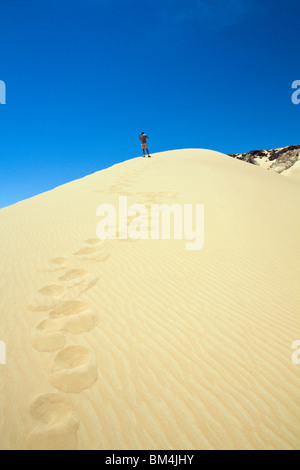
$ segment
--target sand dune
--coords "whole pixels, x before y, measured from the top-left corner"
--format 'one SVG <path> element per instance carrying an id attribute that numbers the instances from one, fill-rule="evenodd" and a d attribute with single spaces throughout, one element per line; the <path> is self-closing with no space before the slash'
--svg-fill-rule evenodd
<path id="1" fill-rule="evenodd" d="M 5 341 L 7 349 L 6 365 L 0 365 L 0 449 L 296 449 L 300 447 L 299 366 L 292 363 L 292 342 L 300 339 L 299 306 L 299 203 L 300 185 L 297 181 L 212 151 L 187 149 L 156 154 L 152 159 L 135 158 L 1 210 L 0 215 L 1 272 L 0 277 L 0 340 Z M 185 240 L 99 240 L 96 236 L 96 209 L 102 203 L 117 204 L 119 195 L 127 195 L 129 203 L 205 204 L 205 246 L 199 251 L 185 251 Z"/>
<path id="2" fill-rule="evenodd" d="M 293 166 L 286 170 L 281 173 L 284 175 L 286 175 L 294 178 L 300 181 L 300 161 L 297 161 Z"/>

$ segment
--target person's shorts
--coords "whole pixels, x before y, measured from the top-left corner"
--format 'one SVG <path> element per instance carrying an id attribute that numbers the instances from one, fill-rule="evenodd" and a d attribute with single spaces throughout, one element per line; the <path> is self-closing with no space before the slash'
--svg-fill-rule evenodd
<path id="1" fill-rule="evenodd" d="M 142 149 L 148 149 L 148 147 L 147 143 L 142 143 L 141 145 Z"/>

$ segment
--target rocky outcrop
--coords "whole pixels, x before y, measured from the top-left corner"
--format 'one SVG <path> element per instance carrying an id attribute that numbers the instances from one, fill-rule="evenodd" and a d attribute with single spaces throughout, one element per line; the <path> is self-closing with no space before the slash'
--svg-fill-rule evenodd
<path id="1" fill-rule="evenodd" d="M 269 169 L 271 169 L 279 173 L 284 172 L 297 164 L 300 159 L 300 145 L 294 145 L 281 148 L 266 150 L 254 150 L 246 153 L 240 154 L 229 154 L 229 156 Z"/>

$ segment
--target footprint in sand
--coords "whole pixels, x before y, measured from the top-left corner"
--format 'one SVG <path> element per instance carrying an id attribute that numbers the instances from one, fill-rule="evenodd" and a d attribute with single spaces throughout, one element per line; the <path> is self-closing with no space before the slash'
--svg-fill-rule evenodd
<path id="1" fill-rule="evenodd" d="M 43 295 L 49 297 L 58 298 L 62 297 L 65 291 L 64 287 L 63 286 L 52 284 L 54 285 L 48 285 L 40 289 L 38 292 Z"/>
<path id="2" fill-rule="evenodd" d="M 96 252 L 98 256 L 97 257 L 100 261 L 103 260 L 103 261 L 107 259 L 109 256 L 107 249 L 108 248 L 107 241 L 108 240 L 102 240 L 98 238 L 93 238 L 85 240 L 85 243 L 91 246 L 96 248 Z"/>
<path id="3" fill-rule="evenodd" d="M 64 266 L 68 263 L 68 259 L 63 257 L 56 257 L 58 258 L 54 258 L 50 260 L 50 263 L 54 264 L 58 266 Z"/>
<path id="4" fill-rule="evenodd" d="M 57 308 L 49 313 L 49 317 L 54 320 L 60 320 L 59 326 L 61 330 L 74 334 L 78 334 L 90 331 L 95 328 L 98 323 L 99 318 L 97 314 L 84 302 L 76 300 L 71 301 L 67 301 L 63 303 Z"/>
<path id="5" fill-rule="evenodd" d="M 27 308 L 32 311 L 38 312 L 39 311 L 46 311 L 55 309 L 62 301 L 70 300 L 74 299 L 83 293 L 95 286 L 99 279 L 99 278 L 90 279 L 87 271 L 80 269 L 74 269 L 66 272 L 66 273 L 58 279 L 66 283 L 66 288 L 62 285 L 48 285 L 39 290 L 38 292 L 28 297 L 27 304 Z M 96 258 L 95 261 L 100 260 L 104 261 L 104 255 L 101 257 Z"/>
<path id="6" fill-rule="evenodd" d="M 30 407 L 30 416 L 38 423 L 34 429 L 29 435 L 27 441 L 29 450 L 77 450 L 77 434 L 80 424 L 78 419 L 72 412 L 72 407 L 66 398 L 62 395 L 58 393 L 49 393 L 38 397 L 33 401 Z"/>
<path id="7" fill-rule="evenodd" d="M 79 256 L 93 254 L 97 252 L 97 249 L 95 247 L 91 246 L 92 247 L 85 247 L 80 249 L 76 252 L 74 254 L 75 256 Z"/>
<path id="8" fill-rule="evenodd" d="M 85 242 L 91 246 L 84 247 L 80 249 L 76 252 L 75 251 L 74 256 L 79 257 L 84 260 L 96 262 L 102 262 L 106 261 L 109 257 L 110 256 L 107 252 L 103 240 L 97 239 L 99 243 L 96 242 L 96 239 L 91 239 Z M 90 241 L 93 240 L 92 242 Z"/>
<path id="9" fill-rule="evenodd" d="M 38 324 L 34 330 L 31 336 L 31 340 L 33 347 L 37 350 L 41 352 L 52 352 L 63 349 L 66 343 L 65 336 L 62 330 L 62 322 L 60 321 L 47 319 Z"/>
<path id="10" fill-rule="evenodd" d="M 97 381 L 98 375 L 97 367 L 98 368 L 97 361 L 92 352 L 83 346 L 73 345 L 66 348 L 59 352 L 55 358 L 50 377 L 49 378 L 51 384 L 58 390 L 68 393 L 79 393 L 89 388 Z"/>
<path id="11" fill-rule="evenodd" d="M 75 281 L 81 281 L 87 277 L 88 277 L 89 273 L 85 270 L 81 269 L 74 269 L 67 271 L 63 276 L 59 277 L 59 280 L 64 281 L 74 282 Z"/>
<path id="12" fill-rule="evenodd" d="M 92 239 L 88 239 L 84 242 L 92 246 L 99 246 L 103 244 L 103 241 L 98 238 L 90 238 Z"/>
<path id="13" fill-rule="evenodd" d="M 91 288 L 98 282 L 99 278 L 92 279 L 88 271 L 84 269 L 72 269 L 67 271 L 61 276 L 59 278 L 60 281 L 66 283 L 67 287 L 66 288 L 66 293 L 61 300 L 71 300 L 77 297 Z M 92 246 L 91 249 L 96 250 Z"/>
<path id="14" fill-rule="evenodd" d="M 56 272 L 61 270 L 67 267 L 68 263 L 68 259 L 63 257 L 56 257 L 58 258 L 54 258 L 49 261 L 49 267 L 40 269 L 37 269 L 42 272 Z"/>
<path id="15" fill-rule="evenodd" d="M 90 331 L 96 327 L 98 323 L 99 317 L 86 303 L 74 300 L 76 301 L 67 301 L 57 308 L 49 313 L 50 318 L 42 321 L 33 331 L 31 335 L 31 341 L 34 348 L 41 352 L 52 352 L 60 350 L 64 348 L 66 344 L 65 333 L 78 334 Z"/>
<path id="16" fill-rule="evenodd" d="M 45 311 L 55 307 L 59 303 L 60 299 L 65 295 L 66 290 L 63 286 L 54 284 L 52 285 L 48 285 L 42 288 L 36 293 L 30 296 L 29 297 L 27 303 L 27 308 L 32 311 Z"/>

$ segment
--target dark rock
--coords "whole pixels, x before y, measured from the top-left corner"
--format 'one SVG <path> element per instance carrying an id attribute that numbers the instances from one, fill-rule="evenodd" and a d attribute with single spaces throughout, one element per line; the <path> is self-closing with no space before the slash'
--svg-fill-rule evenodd
<path id="1" fill-rule="evenodd" d="M 264 158 L 266 162 L 273 162 L 270 166 L 270 168 L 279 173 L 283 172 L 295 164 L 300 158 L 300 145 L 294 145 L 281 148 L 266 150 L 256 150 L 250 151 L 246 153 L 240 154 L 229 154 L 229 156 L 248 162 L 252 164 L 260 166 L 260 159 Z"/>

